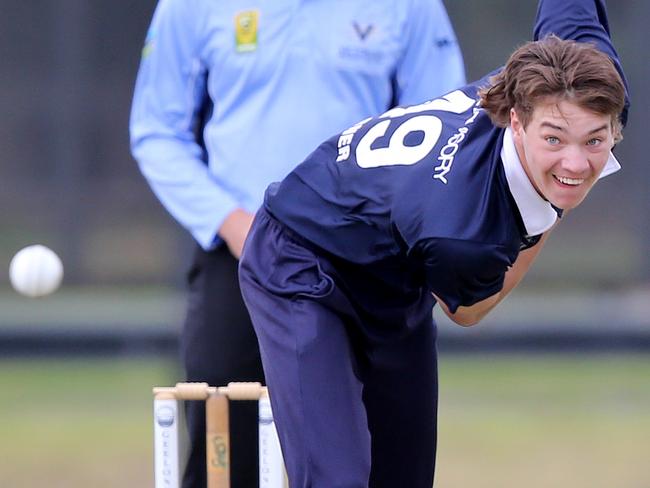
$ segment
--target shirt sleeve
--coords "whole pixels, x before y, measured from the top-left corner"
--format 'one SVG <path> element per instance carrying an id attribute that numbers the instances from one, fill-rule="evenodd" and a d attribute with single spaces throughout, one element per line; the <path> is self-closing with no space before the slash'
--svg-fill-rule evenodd
<path id="1" fill-rule="evenodd" d="M 630 103 L 629 98 L 629 87 L 618 55 L 611 41 L 606 7 L 603 0 L 577 0 L 573 1 L 561 0 L 541 0 L 538 7 L 533 35 L 535 40 L 541 39 L 553 33 L 563 39 L 570 39 L 580 42 L 591 43 L 611 58 L 623 81 L 626 91 L 626 98 L 625 107 L 621 119 L 624 126 L 627 121 L 627 115 Z"/>
<path id="2" fill-rule="evenodd" d="M 461 51 L 454 31 L 445 8 L 441 0 L 411 0 L 411 8 L 406 19 L 404 36 L 405 40 L 403 56 L 396 70 L 394 79 L 396 100 L 399 105 L 413 105 L 435 98 L 465 84 L 465 70 Z"/>
<path id="3" fill-rule="evenodd" d="M 419 241 L 410 252 L 410 258 L 415 260 L 417 265 L 424 269 L 425 280 L 430 290 L 448 306 L 451 312 L 455 313 L 459 306 L 470 306 L 495 294 L 502 289 L 506 272 L 513 260 L 502 246 L 447 238 L 432 238 Z"/>
<path id="4" fill-rule="evenodd" d="M 138 73 L 130 117 L 130 136 L 132 153 L 151 188 L 168 212 L 187 230 L 204 249 L 214 247 L 217 230 L 227 215 L 239 205 L 218 183 L 209 171 L 204 159 L 204 152 L 195 135 L 197 118 L 206 99 L 205 84 L 206 69 L 201 62 L 201 21 L 205 17 L 200 9 L 204 2 L 188 0 L 161 0 L 156 9 L 146 40 Z"/>

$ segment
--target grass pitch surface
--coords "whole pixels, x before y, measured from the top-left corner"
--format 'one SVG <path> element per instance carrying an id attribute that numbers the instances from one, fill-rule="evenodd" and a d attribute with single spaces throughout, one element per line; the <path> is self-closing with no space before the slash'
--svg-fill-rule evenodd
<path id="1" fill-rule="evenodd" d="M 647 452 L 650 435 L 650 363 L 646 356 L 567 356 L 527 356 L 505 355 L 455 356 L 443 355 L 440 360 L 440 401 L 437 488 L 602 487 L 633 488 L 650 487 L 650 472 L 647 468 Z M 174 362 L 147 359 L 85 360 L 10 360 L 0 361 L 0 437 L 0 486 L 19 487 L 152 487 L 152 449 L 151 386 L 175 383 L 178 373 Z"/>

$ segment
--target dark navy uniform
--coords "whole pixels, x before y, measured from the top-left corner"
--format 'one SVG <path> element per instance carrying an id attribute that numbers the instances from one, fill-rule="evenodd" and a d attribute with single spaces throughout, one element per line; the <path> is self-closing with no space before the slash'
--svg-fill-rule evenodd
<path id="1" fill-rule="evenodd" d="M 460 305 L 470 305 L 500 291 L 507 267 L 513 264 L 521 248 L 555 222 L 556 212 L 531 188 L 515 189 L 527 194 L 521 197 L 537 202 L 533 218 L 541 213 L 544 223 L 528 231 L 512 200 L 501 155 L 505 130 L 494 127 L 485 112 L 477 106 L 476 85 L 471 85 L 437 100 L 413 107 L 395 109 L 351 129 L 325 143 L 280 184 L 268 188 L 265 205 L 268 212 L 298 234 L 328 252 L 354 263 L 369 265 L 379 262 L 396 271 L 383 279 L 399 286 L 425 287 L 440 297 L 454 310 Z M 516 153 L 511 150 L 509 165 L 521 169 Z"/>
<path id="2" fill-rule="evenodd" d="M 495 127 L 478 104 L 477 89 L 487 83 L 487 78 L 418 106 L 393 108 L 377 118 L 367 119 L 325 142 L 279 184 L 270 185 L 247 242 L 240 266 L 241 287 L 255 327 L 292 487 L 431 487 L 435 462 L 437 390 L 435 331 L 431 313 L 435 293 L 452 309 L 472 305 L 500 291 L 507 271 L 523 248 L 531 247 L 556 221 L 559 212 L 535 191 L 519 161 L 510 130 Z M 617 61 L 609 39 L 604 8 L 600 0 L 550 0 L 540 2 L 535 33 L 536 38 L 553 33 L 565 38 L 594 42 Z M 618 167 L 612 155 L 603 176 Z"/>

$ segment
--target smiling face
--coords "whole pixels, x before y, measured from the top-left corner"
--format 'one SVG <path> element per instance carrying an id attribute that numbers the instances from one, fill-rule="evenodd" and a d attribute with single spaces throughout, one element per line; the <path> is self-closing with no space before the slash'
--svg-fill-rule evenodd
<path id="1" fill-rule="evenodd" d="M 523 167 L 529 179 L 539 194 L 555 206 L 562 209 L 571 209 L 579 205 L 596 182 L 606 163 L 614 143 L 611 116 L 596 113 L 585 109 L 569 101 L 552 98 L 540 101 L 535 107 L 529 122 L 525 128 L 514 108 L 510 114 L 510 123 L 516 148 Z"/>

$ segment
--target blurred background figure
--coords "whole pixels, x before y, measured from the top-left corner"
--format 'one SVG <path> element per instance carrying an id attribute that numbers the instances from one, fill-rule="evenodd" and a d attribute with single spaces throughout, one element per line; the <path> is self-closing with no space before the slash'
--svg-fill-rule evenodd
<path id="1" fill-rule="evenodd" d="M 177 0 L 159 1 L 145 43 L 133 101 L 130 128 L 132 150 L 140 168 L 162 205 L 193 237 L 197 245 L 187 278 L 189 294 L 180 350 L 187 380 L 225 386 L 230 381 L 264 381 L 256 339 L 240 294 L 237 276 L 238 260 L 254 214 L 269 183 L 280 180 L 322 140 L 359 121 L 398 104 L 416 104 L 436 97 L 464 83 L 464 69 L 460 49 L 441 0 L 419 0 L 404 2 L 370 0 L 348 3 L 335 1 L 305 2 L 216 2 Z M 232 406 L 233 486 L 256 487 L 257 433 L 255 405 L 236 404 Z M 205 487 L 205 415 L 203 402 L 188 402 L 186 408 L 191 447 L 183 487 Z"/>

